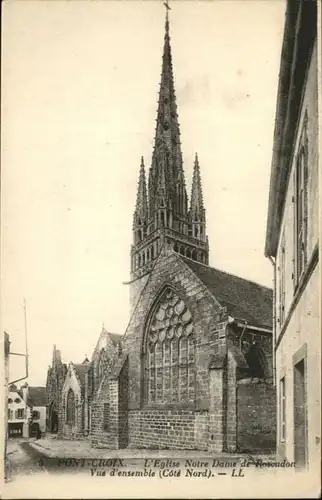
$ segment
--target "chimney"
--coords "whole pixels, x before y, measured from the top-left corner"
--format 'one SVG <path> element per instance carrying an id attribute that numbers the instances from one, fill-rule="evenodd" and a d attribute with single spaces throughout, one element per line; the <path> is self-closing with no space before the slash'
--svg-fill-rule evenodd
<path id="1" fill-rule="evenodd" d="M 27 403 L 28 393 L 29 391 L 28 384 L 27 382 L 22 386 L 21 387 L 21 388 L 23 396 L 23 401 L 24 399 L 25 403 Z"/>

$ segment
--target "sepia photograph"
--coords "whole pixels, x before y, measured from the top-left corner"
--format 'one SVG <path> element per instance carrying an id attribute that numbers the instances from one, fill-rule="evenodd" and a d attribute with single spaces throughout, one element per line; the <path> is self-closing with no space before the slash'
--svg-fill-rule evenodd
<path id="1" fill-rule="evenodd" d="M 1 272 L 0 327 L 3 340 L 2 499 L 62 498 L 321 498 L 321 288 L 320 259 L 321 119 L 321 1 L 312 0 L 7 0 L 2 2 L 1 131 Z"/>

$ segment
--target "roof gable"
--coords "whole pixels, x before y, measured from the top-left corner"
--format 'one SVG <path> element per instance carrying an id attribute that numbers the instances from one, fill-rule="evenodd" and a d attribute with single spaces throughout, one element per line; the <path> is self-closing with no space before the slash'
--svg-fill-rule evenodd
<path id="1" fill-rule="evenodd" d="M 200 263 L 181 256 L 180 257 L 189 267 L 208 289 L 223 307 L 227 307 L 228 314 L 239 320 L 243 320 L 254 326 L 272 327 L 272 310 L 273 306 L 272 301 L 273 297 L 271 289 L 253 282 Z"/>

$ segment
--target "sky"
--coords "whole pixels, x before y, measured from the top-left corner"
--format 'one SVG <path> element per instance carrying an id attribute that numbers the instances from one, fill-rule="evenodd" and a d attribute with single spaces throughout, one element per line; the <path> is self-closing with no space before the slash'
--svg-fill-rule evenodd
<path id="1" fill-rule="evenodd" d="M 51 362 L 53 343 L 60 349 L 65 362 L 82 362 L 85 356 L 91 356 L 103 324 L 111 332 L 124 333 L 129 317 L 129 288 L 123 283 L 129 280 L 132 221 L 141 155 L 149 168 L 151 162 L 163 46 L 165 10 L 161 0 L 91 0 L 27 0 L 13 0 L 3 3 L 2 82 L 1 275 L 1 331 L 9 332 L 12 352 L 24 352 L 24 297 L 26 301 L 29 360 L 29 385 L 45 385 L 48 366 Z M 272 286 L 272 266 L 264 256 L 268 194 L 279 67 L 284 23 L 285 0 L 217 0 L 197 1 L 171 0 L 170 31 L 184 166 L 189 196 L 194 156 L 198 152 L 202 177 L 210 250 L 210 265 L 267 286 Z M 23 359 L 11 356 L 11 381 L 24 375 Z"/>

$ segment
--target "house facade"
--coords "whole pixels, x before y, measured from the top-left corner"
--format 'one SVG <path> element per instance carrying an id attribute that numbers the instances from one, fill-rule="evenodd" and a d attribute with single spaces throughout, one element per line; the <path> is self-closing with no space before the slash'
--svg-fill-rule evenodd
<path id="1" fill-rule="evenodd" d="M 8 398 L 8 434 L 9 438 L 20 437 L 29 438 L 30 425 L 32 416 L 32 404 L 29 397 L 25 399 L 22 390 L 18 390 L 18 389 L 15 385 L 11 385 L 9 389 Z"/>
<path id="2" fill-rule="evenodd" d="M 319 129 L 318 98 L 317 9 L 317 1 L 289 0 L 287 6 L 280 70 L 270 187 L 267 231 L 265 253 L 272 261 L 275 269 L 274 322 L 275 375 L 277 394 L 277 456 L 307 466 L 319 462 L 321 430 L 320 410 L 321 352 L 319 234 L 319 175 L 321 164 L 319 153 Z"/>

